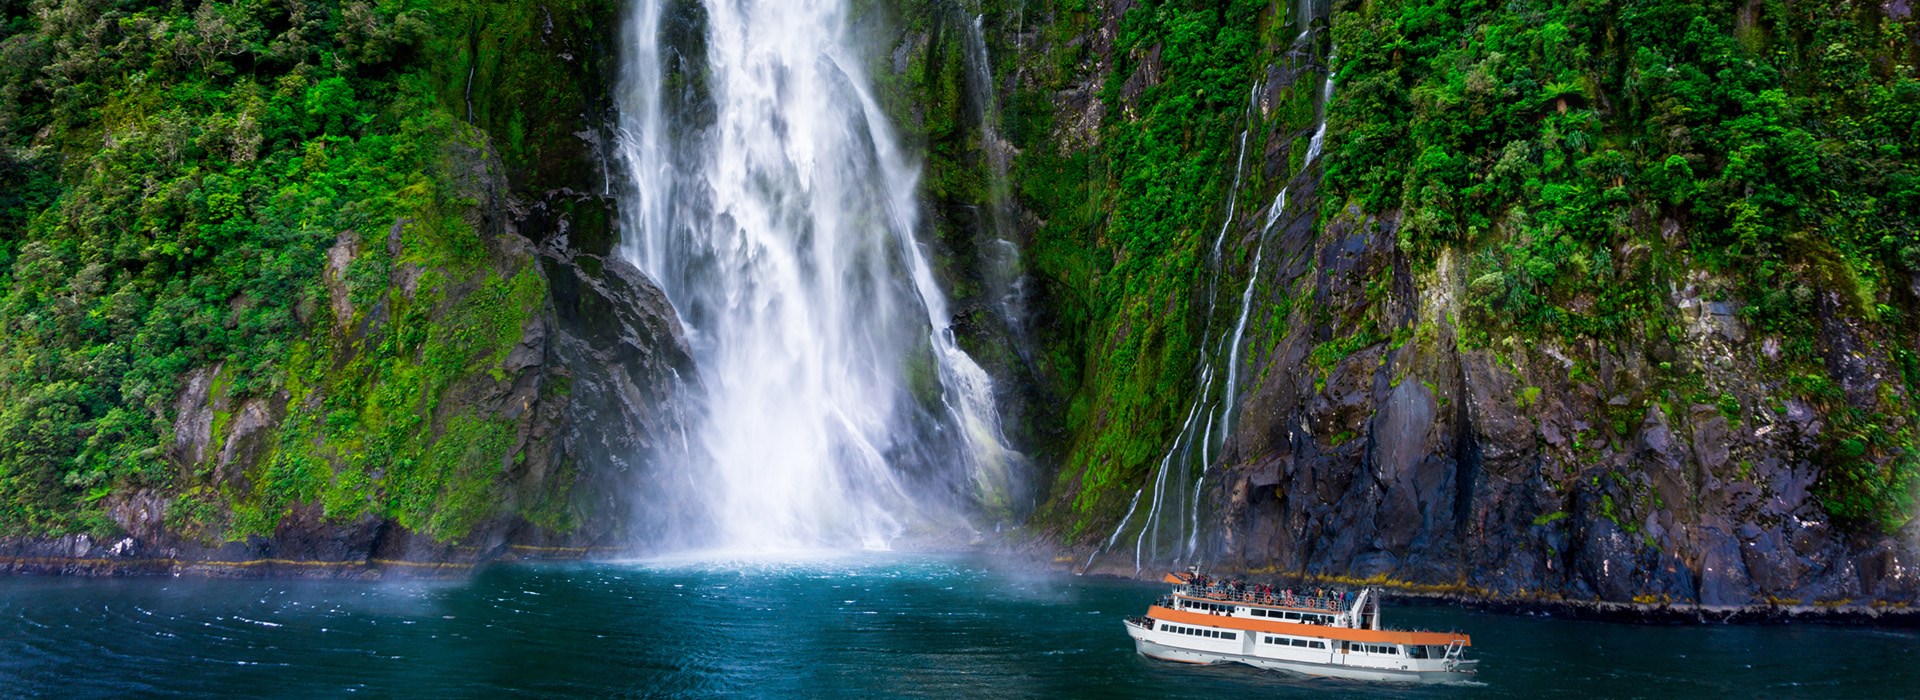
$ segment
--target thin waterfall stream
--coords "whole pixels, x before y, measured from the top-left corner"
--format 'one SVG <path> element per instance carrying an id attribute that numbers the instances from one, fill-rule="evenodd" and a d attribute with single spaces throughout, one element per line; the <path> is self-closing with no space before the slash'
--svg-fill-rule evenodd
<path id="1" fill-rule="evenodd" d="M 1225 451 L 1237 407 L 1242 352 L 1268 238 L 1282 220 L 1288 203 L 1288 187 L 1281 187 L 1258 231 L 1234 326 L 1211 349 L 1203 347 L 1195 367 L 1197 393 L 1171 445 L 1160 460 L 1148 485 L 1136 493 L 1125 515 L 1105 543 L 1090 554 L 1084 568 L 1113 547 L 1123 534 L 1128 532 L 1143 494 L 1149 503 L 1133 544 L 1133 569 L 1141 572 L 1149 562 L 1190 563 L 1199 555 L 1200 512 L 1206 472 Z M 1211 338 L 1223 265 L 1222 252 L 1227 233 L 1234 221 L 1249 132 L 1257 109 L 1251 102 L 1260 90 L 1257 84 L 1250 97 L 1248 130 L 1241 133 L 1225 215 L 1212 249 L 1211 263 L 1215 272 L 1209 283 L 1205 313 L 1207 323 L 1201 338 Z M 1330 66 L 1324 77 L 1315 111 L 1316 123 L 1300 168 L 1310 167 L 1322 157 L 1327 129 L 1327 109 L 1333 96 L 1334 80 Z M 1310 0 L 1300 3 L 1301 32 L 1295 48 L 1304 45 L 1312 34 L 1310 24 L 1317 6 Z M 1225 360 L 1224 381 L 1217 381 L 1216 365 Z M 1329 67 L 1338 48 L 1332 48 L 1328 56 Z"/>

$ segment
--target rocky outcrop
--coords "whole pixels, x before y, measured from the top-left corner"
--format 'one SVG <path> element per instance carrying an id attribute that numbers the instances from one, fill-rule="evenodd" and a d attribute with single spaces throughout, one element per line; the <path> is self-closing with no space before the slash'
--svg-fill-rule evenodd
<path id="1" fill-rule="evenodd" d="M 557 364 L 565 369 L 572 399 L 563 434 L 562 451 L 584 474 L 581 495 L 591 500 L 602 522 L 619 524 L 656 542 L 678 524 L 701 521 L 677 510 L 685 505 L 669 503 L 639 503 L 636 494 L 658 491 L 647 484 L 690 478 L 679 470 L 689 463 L 688 429 L 697 410 L 699 376 L 678 319 L 662 291 L 626 260 L 569 250 L 562 239 L 542 249 L 541 264 L 549 281 L 556 331 L 547 346 Z"/>
<path id="2" fill-rule="evenodd" d="M 1316 233 L 1308 221 L 1287 226 L 1268 288 L 1312 299 L 1282 323 L 1288 331 L 1271 350 L 1251 358 L 1262 380 L 1247 398 L 1210 497 L 1220 513 L 1208 557 L 1234 569 L 1371 580 L 1471 592 L 1476 597 L 1732 607 L 1756 603 L 1899 606 L 1920 598 L 1920 538 L 1913 524 L 1888 535 L 1848 535 L 1833 523 L 1812 489 L 1822 467 L 1820 415 L 1796 399 L 1776 399 L 1781 380 L 1738 358 L 1778 340 L 1752 336 L 1724 303 L 1701 301 L 1706 276 L 1674 292 L 1672 304 L 1693 321 L 1680 342 L 1571 343 L 1539 338 L 1476 349 L 1463 348 L 1456 321 L 1469 290 L 1451 257 L 1421 275 L 1410 273 L 1397 247 L 1394 220 L 1349 210 Z M 1827 326 L 1840 384 L 1864 402 L 1882 388 L 1873 369 L 1887 363 L 1842 323 Z M 1387 332 L 1324 368 L 1309 360 L 1317 346 L 1374 323 Z M 1689 380 L 1725 398 L 1717 406 L 1674 399 L 1673 381 L 1652 366 L 1688 362 Z M 1370 301 L 1364 288 L 1384 275 L 1391 297 Z"/>

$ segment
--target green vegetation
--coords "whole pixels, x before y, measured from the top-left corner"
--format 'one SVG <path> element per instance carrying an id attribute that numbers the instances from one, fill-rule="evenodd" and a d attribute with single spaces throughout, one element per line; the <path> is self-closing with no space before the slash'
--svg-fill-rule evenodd
<path id="1" fill-rule="evenodd" d="M 1178 426 L 1179 400 L 1193 390 L 1192 370 L 1202 338 L 1188 303 L 1200 285 L 1232 173 L 1238 131 L 1246 126 L 1246 103 L 1272 2 L 1174 2 L 1137 3 L 1120 23 L 1111 53 L 1112 69 L 1097 95 L 1107 117 L 1099 124 L 1061 124 L 1057 119 L 1081 117 L 1058 109 L 1054 98 L 1096 54 L 1080 37 L 1091 33 L 1099 20 L 1096 9 L 1078 0 L 1028 4 L 1027 15 L 1052 17 L 1045 41 L 1058 48 L 1047 65 L 1026 67 L 1039 75 L 1008 105 L 1006 134 L 1023 151 L 1013 173 L 1022 203 L 1043 221 L 1028 250 L 1029 268 L 1041 281 L 1057 324 L 1046 352 L 1056 376 L 1077 378 L 1065 421 L 1072 433 L 1051 502 L 1040 516 L 1061 524 L 1070 538 L 1126 506 L 1120 486 L 1140 483 Z"/>
<path id="2" fill-rule="evenodd" d="M 559 14 L 563 31 L 608 9 L 596 4 L 439 2 L 189 3 L 38 0 L 5 4 L 0 29 L 0 302 L 0 533 L 113 532 L 107 496 L 153 489 L 176 497 L 168 524 L 212 537 L 267 533 L 295 503 L 321 503 L 331 518 L 378 512 L 441 538 L 456 538 L 495 507 L 482 492 L 505 459 L 512 432 L 495 416 L 437 416 L 445 390 L 465 377 L 491 375 L 546 291 L 530 267 L 502 276 L 494 272 L 472 216 L 490 150 L 509 167 L 492 181 L 562 176 L 579 168 L 566 121 L 585 99 L 549 51 L 534 50 Z M 174 463 L 175 404 L 189 370 L 215 368 L 215 455 L 243 402 L 283 406 L 290 416 L 246 478 L 217 480 L 211 455 L 196 466 Z M 366 244 L 345 275 L 355 318 L 333 318 L 322 278 L 323 253 L 343 231 L 357 231 Z M 413 296 L 389 287 L 389 276 L 402 264 L 424 270 Z M 400 257 L 387 254 L 386 234 L 402 229 Z"/>
<path id="3" fill-rule="evenodd" d="M 1898 391 L 1856 407 L 1828 388 L 1816 300 L 1829 289 L 1841 303 L 1829 312 L 1866 324 L 1870 338 L 1891 348 L 1912 344 L 1913 326 L 1902 318 L 1906 294 L 1890 290 L 1920 269 L 1920 141 L 1920 24 L 1891 18 L 1877 2 L 1673 1 L 1490 2 L 1479 0 L 1385 0 L 1359 4 L 1337 17 L 1335 35 L 1342 49 L 1326 185 L 1329 208 L 1356 202 L 1367 211 L 1402 213 L 1401 246 L 1428 264 L 1444 248 L 1472 251 L 1465 342 L 1484 346 L 1501 336 L 1677 340 L 1682 332 L 1666 295 L 1690 270 L 1703 269 L 1725 280 L 1747 324 L 1783 339 L 1784 356 L 1768 370 L 1803 378 L 1799 392 L 1835 416 L 1821 488 L 1827 508 L 1845 521 L 1896 526 L 1911 516 L 1920 476 L 1915 460 L 1913 393 Z M 1739 400 L 1723 395 L 1705 399 L 1739 422 Z"/>

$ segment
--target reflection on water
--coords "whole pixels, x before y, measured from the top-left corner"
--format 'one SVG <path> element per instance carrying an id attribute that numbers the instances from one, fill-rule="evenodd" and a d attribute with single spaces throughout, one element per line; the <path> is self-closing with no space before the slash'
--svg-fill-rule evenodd
<path id="1" fill-rule="evenodd" d="M 1473 634 L 1485 687 L 1416 688 L 1304 679 L 1237 666 L 1195 667 L 1151 661 L 1135 655 L 1119 619 L 1142 611 L 1159 586 L 1005 569 L 979 557 L 817 553 L 777 559 L 700 558 L 616 564 L 493 568 L 469 582 L 404 583 L 0 578 L 0 695 L 94 696 L 159 693 L 488 695 L 502 693 L 772 696 L 1165 697 L 1222 696 L 1536 697 L 1546 694 L 1621 697 L 1911 696 L 1920 686 L 1920 633 L 1814 625 L 1677 627 L 1601 624 L 1388 603 L 1391 625 L 1464 629 Z"/>

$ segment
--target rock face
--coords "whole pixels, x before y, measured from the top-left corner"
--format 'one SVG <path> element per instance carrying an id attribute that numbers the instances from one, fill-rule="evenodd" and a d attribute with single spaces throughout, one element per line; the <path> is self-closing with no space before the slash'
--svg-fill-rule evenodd
<path id="1" fill-rule="evenodd" d="M 1916 325 L 1902 316 L 1920 308 L 1920 278 L 1911 265 L 1868 262 L 1872 285 L 1807 269 L 1826 263 L 1782 256 L 1777 262 L 1812 331 L 1770 329 L 1749 287 L 1698 241 L 1723 240 L 1620 177 L 1612 183 L 1632 201 L 1594 252 L 1595 278 L 1646 282 L 1651 299 L 1628 311 L 1596 312 L 1590 293 L 1546 300 L 1571 316 L 1626 318 L 1627 330 L 1572 331 L 1475 320 L 1489 293 L 1481 283 L 1502 246 L 1524 247 L 1527 230 L 1488 210 L 1491 229 L 1434 237 L 1434 224 L 1409 215 L 1430 192 L 1392 190 L 1386 206 L 1358 207 L 1369 184 L 1329 180 L 1345 192 L 1321 196 L 1322 167 L 1342 176 L 1341 140 L 1398 139 L 1338 114 L 1344 103 L 1358 110 L 1412 77 L 1405 49 L 1374 57 L 1333 43 L 1372 36 L 1384 10 L 1368 2 L 1310 3 L 1262 16 L 1249 96 L 1206 116 L 1228 125 L 1180 155 L 1243 182 L 1233 215 L 1224 190 L 1201 236 L 1180 230 L 1121 230 L 1119 196 L 1131 153 L 1110 142 L 1151 130 L 1156 90 L 1204 100 L 1215 85 L 1177 85 L 1177 31 L 1152 34 L 1152 21 L 1126 15 L 1148 4 L 1116 0 L 1008 17 L 994 49 L 1014 52 L 1005 101 L 1048 115 L 1044 138 L 1015 134 L 1016 171 L 1037 173 L 1020 187 L 1037 279 L 1036 315 L 1108 303 L 1155 312 L 1080 316 L 1093 330 L 1042 326 L 1039 336 L 1077 342 L 1048 351 L 1086 363 L 1066 370 L 1071 410 L 1046 512 L 1032 541 L 1071 567 L 1135 575 L 1137 534 L 1189 402 L 1197 408 L 1221 390 L 1205 378 L 1230 374 L 1212 348 L 1219 335 L 1182 334 L 1207 345 L 1189 383 L 1159 382 L 1192 394 L 1158 397 L 1172 410 L 1106 416 L 1101 384 L 1164 371 L 1145 350 L 1120 357 L 1128 372 L 1102 378 L 1094 370 L 1152 317 L 1189 314 L 1211 329 L 1234 321 L 1206 300 L 1213 287 L 1254 289 L 1238 378 L 1227 439 L 1188 479 L 1203 484 L 1196 560 L 1212 567 L 1295 577 L 1370 580 L 1472 598 L 1708 607 L 1757 605 L 1900 608 L 1920 600 L 1920 522 L 1881 511 L 1879 523 L 1836 518 L 1832 483 L 1849 471 L 1879 476 L 1912 471 Z M 1147 257 L 1203 248 L 1222 224 L 1227 253 L 1189 291 L 1138 283 L 1153 294 L 1101 286 L 1100 277 Z M 1559 97 L 1551 111 L 1586 110 L 1605 128 L 1636 134 L 1638 115 L 1615 93 Z M 1454 157 L 1467 174 L 1521 151 L 1453 144 L 1388 163 L 1413 170 Z M 1094 182 L 1071 193 L 1098 203 L 1085 211 L 1048 202 L 1052 193 L 1081 183 L 1051 168 L 1068 158 Z M 1305 155 L 1327 110 L 1335 111 L 1320 160 Z M 1337 52 L 1341 84 L 1330 107 L 1319 88 Z M 1253 144 L 1238 171 L 1232 137 L 1245 124 Z M 1449 112 L 1415 90 L 1403 112 Z M 1098 251 L 1083 267 L 1047 264 L 1087 247 Z M 1286 190 L 1284 212 L 1251 206 Z M 1148 448 L 1100 451 L 1147 433 Z M 1880 3 L 1888 17 L 1908 17 L 1908 2 Z M 1480 207 L 1472 192 L 1452 191 L 1460 208 Z M 1047 227 L 1058 216 L 1076 216 L 1070 231 Z M 1486 76 L 1460 66 L 1468 84 Z M 1185 137 L 1207 132 L 1195 118 Z"/>
<path id="2" fill-rule="evenodd" d="M 1674 306 L 1698 314 L 1688 337 L 1672 345 L 1535 342 L 1462 350 L 1455 321 L 1469 290 L 1449 257 L 1425 275 L 1410 274 L 1395 241 L 1396 220 L 1348 211 L 1317 232 L 1307 221 L 1285 228 L 1270 288 L 1308 297 L 1321 322 L 1297 310 L 1273 350 L 1251 359 L 1263 379 L 1246 399 L 1223 463 L 1209 474 L 1218 515 L 1208 557 L 1229 568 L 1384 580 L 1454 590 L 1470 596 L 1738 606 L 1761 602 L 1878 605 L 1908 603 L 1920 596 L 1920 554 L 1914 524 L 1882 536 L 1845 536 L 1811 492 L 1821 466 L 1819 415 L 1793 399 L 1769 408 L 1778 381 L 1735 359 L 1768 341 L 1748 336 L 1733 313 L 1700 300 L 1698 287 L 1675 290 Z M 1687 364 L 1700 381 L 1733 399 L 1724 406 L 1667 402 L 1650 379 L 1662 355 Z M 1402 330 L 1400 343 L 1382 339 L 1320 368 L 1308 360 L 1315 346 L 1351 327 L 1377 322 Z M 1864 367 L 1884 366 L 1888 359 L 1850 350 L 1833 358 L 1835 375 L 1856 378 L 1862 397 L 1884 389 Z M 1369 301 L 1364 284 L 1382 274 L 1392 276 L 1390 299 Z M 1866 346 L 1837 323 L 1828 341 L 1837 348 Z"/>
<path id="3" fill-rule="evenodd" d="M 540 261 L 550 284 L 556 332 L 548 344 L 552 356 L 566 371 L 572 394 L 562 445 L 565 458 L 579 466 L 585 478 L 579 489 L 606 521 L 649 541 L 669 537 L 674 524 L 696 521 L 670 503 L 639 503 L 634 494 L 648 493 L 647 483 L 688 478 L 677 469 L 687 464 L 689 422 L 697 410 L 699 376 L 677 317 L 662 291 L 627 261 L 568 250 L 563 244 L 544 247 Z"/>

